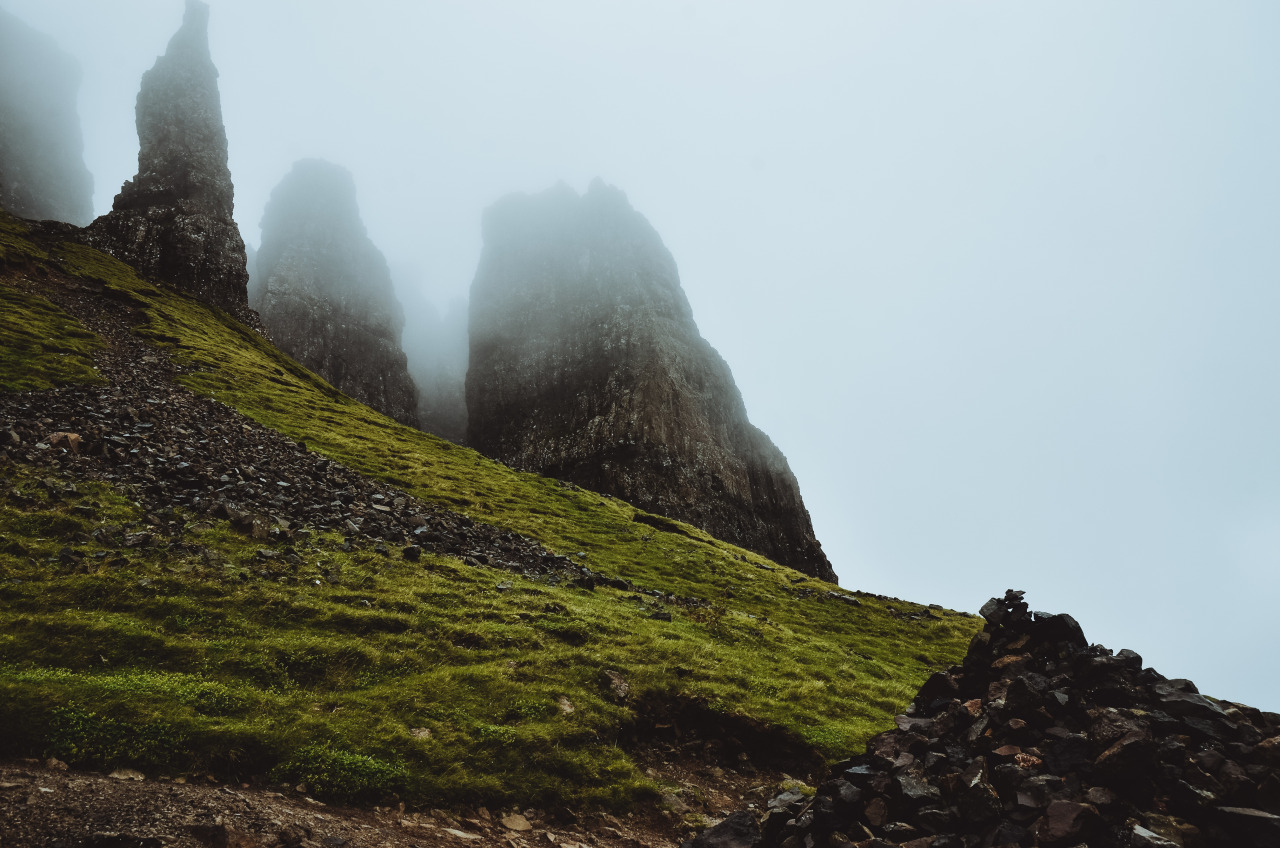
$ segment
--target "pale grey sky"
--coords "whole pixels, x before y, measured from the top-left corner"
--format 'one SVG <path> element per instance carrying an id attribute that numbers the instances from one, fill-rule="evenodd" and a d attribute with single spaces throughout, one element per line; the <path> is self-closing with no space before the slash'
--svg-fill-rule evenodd
<path id="1" fill-rule="evenodd" d="M 671 248 L 702 332 L 732 366 L 753 419 L 787 454 L 842 585 L 970 610 L 1009 587 L 1025 588 L 1034 607 L 1074 613 L 1092 640 L 1136 650 L 1165 675 L 1192 677 L 1205 692 L 1280 711 L 1273 616 L 1280 602 L 1280 286 L 1280 116 L 1280 5 L 1270 2 L 1160 0 L 805 2 L 328 2 L 324 0 L 212 0 L 211 42 L 221 81 L 240 225 L 251 243 L 269 192 L 300 156 L 323 156 L 352 170 L 370 235 L 386 254 L 411 312 L 419 290 L 441 303 L 467 290 L 479 252 L 479 213 L 507 191 L 538 191 L 561 179 L 582 191 L 595 175 L 623 189 Z M 102 212 L 137 164 L 132 107 L 138 83 L 181 20 L 181 0 L 0 0 L 82 60 L 86 155 Z"/>

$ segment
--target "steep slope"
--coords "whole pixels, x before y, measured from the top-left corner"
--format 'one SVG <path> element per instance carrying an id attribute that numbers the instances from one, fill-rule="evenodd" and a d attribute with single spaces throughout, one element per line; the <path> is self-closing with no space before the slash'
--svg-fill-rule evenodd
<path id="1" fill-rule="evenodd" d="M 471 294 L 470 359 L 467 377 L 468 445 L 505 462 L 616 495 L 653 512 L 678 518 L 820 579 L 835 582 L 835 575 L 818 542 L 787 461 L 766 435 L 751 425 L 727 364 L 699 334 L 671 256 L 648 222 L 630 207 L 623 193 L 596 180 L 581 198 L 563 184 L 537 196 L 513 195 L 495 204 L 484 213 L 484 247 Z"/>
<path id="2" fill-rule="evenodd" d="M 810 745 L 827 754 L 857 744 L 896 713 L 930 672 L 957 660 L 975 626 L 972 618 L 833 589 L 682 524 L 656 519 L 623 502 L 502 466 L 471 451 L 398 424 L 341 394 L 223 313 L 150 281 L 98 251 L 61 241 L 61 234 L 0 217 L 0 290 L 34 324 L 29 335 L 0 337 L 34 365 L 59 362 L 64 387 L 0 395 L 0 721 L 0 755 L 57 756 L 74 764 L 305 785 L 326 797 L 380 799 L 395 793 L 412 805 L 496 803 L 628 806 L 670 790 L 637 766 L 644 742 L 658 733 L 723 752 L 723 769 L 746 774 L 775 757 L 803 763 Z M 80 337 L 55 347 L 48 339 L 70 328 Z"/>
<path id="3" fill-rule="evenodd" d="M 110 213 L 95 220 L 85 235 L 93 245 L 139 269 L 142 273 L 242 317 L 246 315 L 246 251 L 233 215 L 233 191 L 215 67 L 208 46 L 208 6 L 199 0 L 187 0 L 183 23 L 153 67 L 143 75 L 136 106 L 139 151 L 137 176 L 123 185 Z"/>
<path id="4" fill-rule="evenodd" d="M 38 32 L 8 12 L 0 8 L 0 208 L 25 218 L 57 220 L 82 226 L 91 220 L 93 180 L 83 160 L 83 142 L 76 100 L 81 77 L 79 65 L 72 57 L 60 50 L 51 38 Z"/>
<path id="5" fill-rule="evenodd" d="M 348 170 L 317 159 L 298 161 L 273 192 L 262 219 L 262 245 L 254 268 L 262 289 L 259 310 L 263 322 L 278 347 L 352 397 L 407 425 L 418 425 L 417 395 L 400 342 L 405 313 L 395 294 L 385 258 L 368 237 L 358 211 L 354 182 Z"/>

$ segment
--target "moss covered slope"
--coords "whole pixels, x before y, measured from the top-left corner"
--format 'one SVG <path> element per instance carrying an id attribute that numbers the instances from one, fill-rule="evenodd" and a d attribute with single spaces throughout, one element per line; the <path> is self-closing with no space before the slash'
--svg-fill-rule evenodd
<path id="1" fill-rule="evenodd" d="M 747 719 L 837 757 L 885 727 L 930 672 L 960 659 L 976 620 L 953 614 L 925 615 L 919 606 L 838 591 L 684 525 L 644 515 L 625 503 L 507 468 L 468 450 L 398 424 L 341 394 L 225 314 L 137 277 L 130 268 L 94 250 L 25 232 L 21 222 L 1 219 L 0 295 L 5 305 L 0 331 L 0 391 L 37 389 L 22 374 L 57 373 L 50 383 L 97 379 L 87 361 L 98 341 L 40 293 L 40 286 L 80 285 L 133 306 L 140 321 L 133 331 L 186 367 L 180 382 L 358 471 L 436 504 L 525 535 L 640 589 L 581 588 L 525 578 L 443 556 L 412 562 L 345 545 L 342 537 L 322 533 L 294 546 L 302 567 L 265 579 L 246 567 L 264 546 L 205 516 L 175 514 L 189 544 L 169 549 L 123 547 L 103 526 L 126 530 L 145 521 L 127 493 L 104 482 L 76 483 L 70 464 L 58 475 L 20 463 L 0 463 L 0 720 L 15 730 L 0 749 L 171 773 L 201 771 L 302 781 L 333 796 L 376 797 L 394 792 L 417 803 L 498 802 L 624 806 L 656 791 L 623 745 L 646 712 L 662 705 L 695 702 L 714 714 Z M 24 343 L 21 330 L 39 323 L 49 346 Z M 665 606 L 645 589 L 700 602 Z M 625 699 L 612 692 L 609 671 L 631 686 Z"/>

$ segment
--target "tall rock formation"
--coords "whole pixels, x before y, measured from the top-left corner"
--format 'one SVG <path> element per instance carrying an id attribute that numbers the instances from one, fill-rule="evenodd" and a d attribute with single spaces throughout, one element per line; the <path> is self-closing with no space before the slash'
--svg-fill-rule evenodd
<path id="1" fill-rule="evenodd" d="M 623 193 L 596 180 L 582 198 L 562 184 L 536 196 L 511 195 L 487 209 L 483 222 L 484 245 L 470 300 L 470 361 L 466 384 L 469 445 L 505 462 L 616 495 L 644 509 L 680 519 L 809 574 L 834 582 L 835 575 L 816 538 L 796 481 L 779 449 L 750 422 L 727 364 L 700 335 L 679 281 L 675 262 L 650 224 L 630 207 Z"/>
<path id="2" fill-rule="evenodd" d="M 137 177 L 125 183 L 113 204 L 113 211 L 93 222 L 88 233 L 89 242 L 137 268 L 143 275 L 187 292 L 204 301 L 245 318 L 247 273 L 245 246 L 233 217 L 233 187 L 229 170 L 227 139 L 222 119 L 216 69 L 211 59 L 207 38 L 209 7 L 199 0 L 187 0 L 183 23 L 153 67 L 143 75 L 135 110 L 140 145 Z"/>
<path id="3" fill-rule="evenodd" d="M 299 160 L 273 192 L 262 219 L 262 243 L 257 253 L 255 274 L 263 288 L 259 310 L 262 321 L 279 348 L 326 379 L 339 390 L 405 424 L 417 427 L 417 395 L 399 342 L 404 323 L 404 310 L 396 297 L 385 258 L 368 237 L 358 211 L 354 181 L 345 168 L 319 160 Z"/>
<path id="4" fill-rule="evenodd" d="M 0 208 L 23 218 L 57 220 L 84 227 L 92 218 L 93 179 L 83 160 L 83 141 L 76 100 L 81 77 L 79 64 L 49 37 L 0 8 Z"/>

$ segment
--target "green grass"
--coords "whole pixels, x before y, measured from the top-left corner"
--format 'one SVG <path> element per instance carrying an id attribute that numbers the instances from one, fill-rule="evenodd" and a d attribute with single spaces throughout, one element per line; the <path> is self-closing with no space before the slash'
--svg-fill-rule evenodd
<path id="1" fill-rule="evenodd" d="M 147 318 L 135 331 L 193 369 L 182 381 L 326 455 L 421 498 L 530 536 L 602 573 L 700 602 L 688 607 L 629 592 L 556 586 L 439 556 L 411 564 L 365 551 L 342 551 L 340 539 L 321 534 L 295 546 L 296 564 L 254 558 L 259 547 L 222 524 L 188 515 L 181 547 L 117 549 L 96 529 L 139 525 L 145 519 L 123 493 L 95 483 L 69 495 L 24 466 L 0 466 L 0 601 L 0 721 L 13 730 L 0 744 L 2 753 L 52 755 L 101 766 L 130 764 L 154 771 L 268 776 L 343 798 L 373 800 L 393 793 L 415 804 L 507 803 L 625 807 L 656 792 L 621 743 L 642 714 L 662 704 L 695 701 L 715 712 L 762 722 L 838 758 L 886 727 L 930 672 L 959 660 L 978 622 L 946 613 L 938 620 L 907 620 L 918 606 L 863 597 L 861 608 L 825 596 L 832 588 L 681 524 L 677 534 L 635 522 L 636 510 L 620 501 L 509 469 L 471 451 L 400 425 L 349 399 L 222 313 L 136 277 L 131 269 L 96 251 L 73 245 L 33 244 L 48 260 L 29 258 L 135 304 Z M 611 697 L 606 670 L 619 671 L 632 687 L 622 704 Z M 649 617 L 659 609 L 672 613 L 671 622 Z M 569 715 L 556 706 L 562 697 L 574 704 Z M 0 377 L 0 390 L 20 386 Z"/>
<path id="2" fill-rule="evenodd" d="M 40 267 L 48 255 L 26 238 L 27 228 L 12 218 L 0 217 L 0 269 L 14 268 L 14 272 L 6 275 L 6 285 L 0 285 L 0 313 L 4 318 L 0 325 L 0 384 L 10 391 L 26 391 L 50 388 L 62 385 L 100 381 L 92 362 L 93 354 L 102 347 L 100 340 L 64 311 L 44 298 L 24 292 L 12 284 L 26 266 Z"/>

